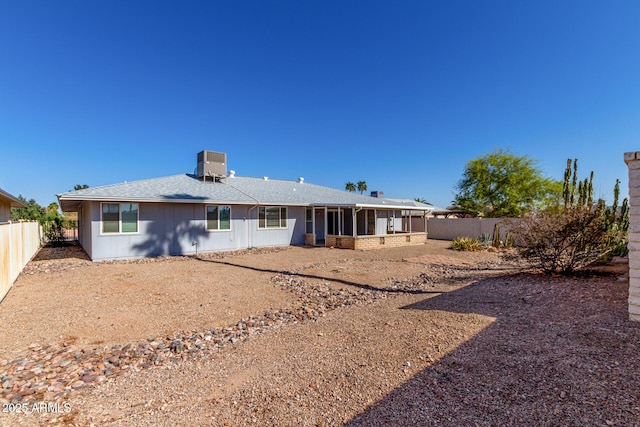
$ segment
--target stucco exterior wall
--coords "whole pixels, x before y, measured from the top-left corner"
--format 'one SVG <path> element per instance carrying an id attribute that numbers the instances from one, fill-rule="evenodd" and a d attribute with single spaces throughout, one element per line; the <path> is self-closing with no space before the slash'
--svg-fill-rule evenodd
<path id="1" fill-rule="evenodd" d="M 184 255 L 204 252 L 240 249 L 249 247 L 280 246 L 295 244 L 304 244 L 304 208 L 287 208 L 287 228 L 277 229 L 258 229 L 258 209 L 245 206 L 231 206 L 231 229 L 211 231 L 206 229 L 206 209 L 204 204 L 165 203 L 139 203 L 138 233 L 106 234 L 102 233 L 101 213 L 101 202 L 83 203 L 83 210 L 89 210 L 88 214 L 82 215 L 83 221 L 88 220 L 90 224 L 89 236 L 81 236 L 81 244 L 92 249 L 86 251 L 94 261 L 124 258 L 135 258 L 171 255 Z"/>
<path id="2" fill-rule="evenodd" d="M 624 159 L 628 167 L 629 189 L 630 220 L 628 250 L 629 248 L 629 287 L 628 308 L 630 320 L 636 321 L 640 321 L 640 152 L 629 152 L 624 154 Z"/>
<path id="3" fill-rule="evenodd" d="M 287 207 L 287 228 L 279 229 L 258 229 L 257 209 L 252 210 L 250 216 L 250 220 L 247 226 L 250 231 L 250 238 L 249 247 L 256 247 L 282 246 L 295 245 L 305 245 L 305 207 Z"/>
<path id="4" fill-rule="evenodd" d="M 92 249 L 91 245 L 92 239 L 92 224 L 91 217 L 92 219 L 91 211 L 96 204 L 92 204 L 84 201 L 78 209 L 78 241 L 90 258 L 92 258 Z"/>

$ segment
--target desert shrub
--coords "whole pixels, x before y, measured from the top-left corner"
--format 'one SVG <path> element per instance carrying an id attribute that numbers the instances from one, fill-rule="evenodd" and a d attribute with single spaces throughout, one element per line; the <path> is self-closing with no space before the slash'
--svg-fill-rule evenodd
<path id="1" fill-rule="evenodd" d="M 63 219 L 58 216 L 50 216 L 41 221 L 42 225 L 46 243 L 53 246 L 59 246 L 64 244 L 65 240 L 63 228 Z"/>
<path id="2" fill-rule="evenodd" d="M 627 232 L 629 224 L 628 202 L 626 198 L 618 211 L 619 179 L 616 183 L 614 190 L 614 203 L 609 209 L 603 200 L 593 201 L 593 171 L 589 179 L 582 181 L 577 180 L 577 159 L 573 164 L 573 175 L 571 171 L 572 163 L 568 159 L 563 192 L 563 202 L 530 214 L 518 221 L 511 224 L 510 231 L 517 243 L 517 250 L 519 255 L 538 266 L 548 273 L 570 273 L 601 259 L 626 252 Z"/>
<path id="3" fill-rule="evenodd" d="M 483 248 L 483 244 L 476 239 L 471 238 L 467 237 L 457 237 L 452 241 L 451 245 L 451 249 L 462 251 L 481 251 Z"/>
<path id="4" fill-rule="evenodd" d="M 496 223 L 494 227 L 493 239 L 491 245 L 497 248 L 499 248 L 503 246 L 503 244 L 501 240 L 500 241 L 501 233 L 500 224 Z"/>
<path id="5" fill-rule="evenodd" d="M 511 230 L 518 242 L 517 248 L 518 254 L 549 273 L 568 273 L 584 267 L 600 259 L 610 251 L 609 242 L 613 239 L 617 239 L 617 231 L 606 227 L 606 221 L 599 209 L 592 210 L 582 209 L 560 209 L 552 207 L 529 215 L 515 225 Z"/>
<path id="6" fill-rule="evenodd" d="M 493 242 L 493 236 L 489 233 L 485 233 L 481 235 L 476 239 L 482 246 L 482 249 L 486 250 L 490 248 L 492 246 Z"/>
<path id="7" fill-rule="evenodd" d="M 505 238 L 504 247 L 507 248 L 511 248 L 513 247 L 515 243 L 515 239 L 513 235 L 510 231 L 507 231 L 505 234 Z"/>

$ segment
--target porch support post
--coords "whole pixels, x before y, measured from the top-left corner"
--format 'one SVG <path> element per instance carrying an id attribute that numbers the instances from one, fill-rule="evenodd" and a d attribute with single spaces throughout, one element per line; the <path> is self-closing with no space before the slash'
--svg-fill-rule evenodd
<path id="1" fill-rule="evenodd" d="M 338 225 L 338 235 L 342 235 L 342 228 L 341 213 L 341 209 L 342 208 L 338 207 L 338 217 L 337 221 Z"/>
<path id="2" fill-rule="evenodd" d="M 326 247 L 326 242 L 328 231 L 328 209 L 325 205 L 324 212 L 324 229 L 325 241 L 325 245 Z"/>
<path id="3" fill-rule="evenodd" d="M 377 209 L 374 209 L 374 231 L 373 235 L 377 235 L 377 219 L 378 217 L 377 213 Z"/>
<path id="4" fill-rule="evenodd" d="M 391 211 L 393 212 L 392 217 L 393 234 L 396 234 L 396 225 L 395 221 L 396 217 L 395 218 L 396 212 L 397 211 Z M 402 219 L 402 216 L 401 217 Z"/>
<path id="5" fill-rule="evenodd" d="M 425 211 L 423 214 L 424 227 L 424 231 L 425 233 L 428 233 L 427 226 L 428 221 L 427 220 L 427 215 Z M 427 234 L 427 238 L 428 238 L 428 234 Z"/>
<path id="6" fill-rule="evenodd" d="M 312 226 L 313 242 L 313 246 L 317 245 L 316 244 L 316 231 L 315 212 L 315 207 L 311 207 L 312 217 Z"/>
<path id="7" fill-rule="evenodd" d="M 355 206 L 354 207 L 352 210 L 352 218 L 353 216 L 352 223 L 352 236 L 355 238 L 357 234 L 357 214 Z"/>

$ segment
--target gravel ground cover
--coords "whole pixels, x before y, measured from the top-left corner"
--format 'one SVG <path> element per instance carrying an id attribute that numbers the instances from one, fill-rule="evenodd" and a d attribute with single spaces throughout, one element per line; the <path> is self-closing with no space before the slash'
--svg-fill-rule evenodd
<path id="1" fill-rule="evenodd" d="M 59 413 L 0 413 L 2 425 L 640 425 L 639 357 L 640 327 L 627 321 L 624 266 L 603 267 L 580 277 L 548 277 L 503 261 L 494 253 L 469 254 L 446 250 L 447 243 L 367 252 L 293 248 L 204 255 L 198 260 L 187 257 L 93 264 L 80 255 L 44 254 L 30 264 L 0 308 L 0 320 L 4 324 L 23 325 L 26 331 L 51 317 L 45 329 L 23 338 L 20 332 L 2 331 L 1 402 L 32 408 L 47 401 L 59 405 Z M 118 294 L 110 304 L 157 305 L 156 310 L 135 318 L 131 331 L 124 328 L 110 334 L 91 327 L 78 333 L 64 319 L 97 319 L 92 309 L 102 310 L 103 317 L 115 308 L 94 308 L 76 313 L 103 286 Z M 167 295 L 163 301 L 131 301 L 159 286 Z M 167 282 L 196 283 L 189 288 L 191 298 L 179 298 L 183 288 L 163 288 Z M 50 302 L 41 307 L 44 314 L 5 309 L 6 301 L 13 308 Z M 210 305 L 202 317 L 199 310 L 189 310 L 195 302 Z M 131 279 L 132 292 L 119 290 L 118 282 Z M 56 289 L 77 281 L 73 295 Z M 123 276 L 100 282 L 99 278 L 113 272 Z M 230 313 L 221 314 L 212 307 L 225 306 Z M 46 293 L 47 298 L 30 293 L 34 288 Z"/>

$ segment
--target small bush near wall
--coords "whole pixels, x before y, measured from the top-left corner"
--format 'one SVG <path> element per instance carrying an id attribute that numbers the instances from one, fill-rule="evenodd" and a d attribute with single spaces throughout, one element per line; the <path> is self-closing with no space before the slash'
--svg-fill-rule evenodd
<path id="1" fill-rule="evenodd" d="M 483 251 L 483 244 L 479 240 L 466 237 L 457 237 L 452 241 L 451 248 L 452 249 L 460 251 Z"/>

